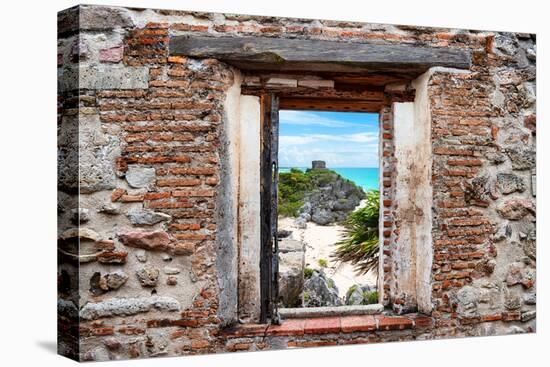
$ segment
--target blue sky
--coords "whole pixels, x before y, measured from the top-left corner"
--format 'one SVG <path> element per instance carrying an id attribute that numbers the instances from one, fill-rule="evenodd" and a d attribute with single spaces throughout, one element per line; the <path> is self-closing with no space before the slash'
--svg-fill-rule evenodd
<path id="1" fill-rule="evenodd" d="M 279 167 L 310 167 L 312 160 L 325 160 L 328 167 L 378 167 L 378 114 L 372 113 L 332 112 L 280 110 Z"/>

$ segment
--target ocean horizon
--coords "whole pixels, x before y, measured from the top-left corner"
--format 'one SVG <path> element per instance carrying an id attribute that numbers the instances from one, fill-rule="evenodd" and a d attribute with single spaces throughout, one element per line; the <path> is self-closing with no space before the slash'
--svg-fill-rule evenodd
<path id="1" fill-rule="evenodd" d="M 337 168 L 327 168 L 334 171 L 343 177 L 354 182 L 356 185 L 360 186 L 365 190 L 379 190 L 379 167 L 339 167 Z M 280 167 L 279 170 L 280 173 L 289 172 L 291 168 L 295 168 L 304 171 L 311 167 Z"/>

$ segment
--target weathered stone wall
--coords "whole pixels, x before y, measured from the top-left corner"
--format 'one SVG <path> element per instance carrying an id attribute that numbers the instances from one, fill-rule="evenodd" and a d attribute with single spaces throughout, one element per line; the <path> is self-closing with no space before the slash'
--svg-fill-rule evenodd
<path id="1" fill-rule="evenodd" d="M 433 244 L 434 250 L 433 285 L 434 314 L 450 325 L 483 320 L 520 320 L 528 322 L 521 327 L 528 329 L 534 328 L 535 305 L 535 267 L 536 261 L 535 238 L 535 188 L 531 177 L 535 167 L 535 75 L 533 38 L 529 35 L 515 34 L 500 34 L 487 37 L 484 49 L 475 49 L 471 71 L 466 73 L 435 73 L 430 81 L 429 92 L 431 101 L 434 186 Z"/>
<path id="2" fill-rule="evenodd" d="M 237 260 L 234 204 L 227 204 L 233 187 L 227 172 L 236 163 L 229 153 L 227 102 L 228 91 L 235 87 L 236 69 L 216 60 L 169 56 L 168 41 L 173 35 L 260 36 L 466 48 L 472 52 L 472 68 L 465 72 L 434 70 L 428 84 L 432 128 L 433 258 L 430 329 L 421 333 L 387 330 L 350 338 L 359 342 L 382 341 L 534 331 L 535 310 L 535 208 L 532 176 L 535 166 L 535 42 L 534 35 L 453 30 L 346 22 L 88 6 L 79 6 L 59 13 L 58 67 L 59 75 L 59 309 L 60 353 L 80 360 L 106 360 L 261 348 L 263 341 L 251 340 L 241 348 L 235 335 L 223 335 L 221 329 L 237 320 L 235 267 Z M 381 260 L 384 304 L 402 312 L 412 310 L 398 306 L 409 302 L 390 292 L 396 281 L 392 253 L 399 238 L 399 218 L 395 218 L 395 159 L 393 149 L 392 102 L 414 100 L 414 92 L 387 88 L 386 102 L 381 112 L 383 176 L 383 252 Z M 325 345 L 347 339 L 343 334 L 302 336 L 299 331 L 284 343 L 274 336 L 272 344 L 284 347 Z"/>

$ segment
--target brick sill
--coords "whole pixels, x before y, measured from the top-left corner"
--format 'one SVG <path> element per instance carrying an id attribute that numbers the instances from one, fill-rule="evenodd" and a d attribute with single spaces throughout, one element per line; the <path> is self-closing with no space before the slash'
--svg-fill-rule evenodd
<path id="1" fill-rule="evenodd" d="M 228 328 L 222 331 L 222 335 L 226 337 L 251 337 L 282 336 L 299 336 L 317 334 L 325 334 L 382 331 L 431 328 L 433 325 L 433 319 L 427 316 L 415 313 L 402 316 L 386 316 L 381 314 L 373 315 L 355 315 L 325 316 L 302 318 L 295 318 L 283 320 L 281 325 L 255 324 L 243 324 Z"/>

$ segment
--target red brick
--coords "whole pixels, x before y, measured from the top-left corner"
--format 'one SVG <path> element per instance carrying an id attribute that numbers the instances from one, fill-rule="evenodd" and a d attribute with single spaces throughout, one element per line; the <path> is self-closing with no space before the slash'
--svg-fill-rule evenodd
<path id="1" fill-rule="evenodd" d="M 502 320 L 502 314 L 494 314 L 492 315 L 485 315 L 481 317 L 481 321 L 486 322 L 494 321 L 498 321 Z"/>
<path id="2" fill-rule="evenodd" d="M 179 320 L 175 320 L 171 321 L 171 326 L 190 327 L 196 327 L 200 324 L 198 319 L 183 319 Z"/>
<path id="3" fill-rule="evenodd" d="M 186 57 L 180 56 L 169 56 L 168 59 L 168 63 L 185 64 L 186 64 L 188 60 Z"/>
<path id="4" fill-rule="evenodd" d="M 92 329 L 91 330 L 92 335 L 99 336 L 113 335 L 114 333 L 114 328 L 112 327 L 104 327 L 100 328 L 96 328 Z"/>
<path id="5" fill-rule="evenodd" d="M 155 192 L 152 192 L 144 194 L 144 200 L 153 200 L 165 198 L 169 198 L 171 195 L 171 193 L 169 192 L 158 192 L 160 193 Z"/>
<path id="6" fill-rule="evenodd" d="M 418 314 L 413 314 L 415 315 L 408 315 L 408 317 L 414 321 L 414 327 L 417 328 L 421 328 L 423 329 L 428 328 L 432 328 L 434 323 L 432 317 L 427 316 Z"/>
<path id="7" fill-rule="evenodd" d="M 148 207 L 151 208 L 170 209 L 187 208 L 191 208 L 194 206 L 192 203 L 186 202 L 163 201 L 162 201 L 153 201 L 149 203 Z"/>
<path id="8" fill-rule="evenodd" d="M 210 346 L 210 341 L 206 340 L 195 340 L 191 342 L 191 347 L 195 349 L 199 349 L 206 348 Z"/>
<path id="9" fill-rule="evenodd" d="M 199 230 L 200 228 L 200 224 L 198 223 L 174 223 L 169 225 L 170 229 L 175 230 Z"/>
<path id="10" fill-rule="evenodd" d="M 477 226 L 489 223 L 488 219 L 482 218 L 474 218 L 470 219 L 454 219 L 448 222 L 451 224 L 457 226 Z"/>
<path id="11" fill-rule="evenodd" d="M 208 238 L 208 235 L 199 233 L 176 233 L 178 234 L 174 234 L 174 237 L 181 240 L 204 240 Z"/>
<path id="12" fill-rule="evenodd" d="M 177 167 L 168 169 L 168 173 L 174 175 L 182 175 L 186 174 L 193 175 L 212 175 L 216 173 L 216 169 L 211 167 L 192 167 L 188 168 Z"/>
<path id="13" fill-rule="evenodd" d="M 478 159 L 453 159 L 447 161 L 447 164 L 453 166 L 480 166 L 482 165 L 482 161 Z"/>
<path id="14" fill-rule="evenodd" d="M 227 348 L 228 351 L 240 351 L 249 350 L 251 346 L 251 344 L 249 343 L 237 343 L 235 344 L 229 345 Z"/>
<path id="15" fill-rule="evenodd" d="M 210 197 L 214 196 L 215 191 L 213 190 L 188 190 L 182 191 L 184 190 L 180 190 L 178 191 L 173 191 L 172 194 L 175 197 Z"/>
<path id="16" fill-rule="evenodd" d="M 118 201 L 122 196 L 126 194 L 126 190 L 122 188 L 118 188 L 114 190 L 113 191 L 111 195 L 111 201 L 114 202 Z"/>
<path id="17" fill-rule="evenodd" d="M 317 317 L 315 318 L 307 319 L 305 323 L 304 330 L 304 334 L 315 334 L 332 333 L 336 333 L 340 332 L 340 317 Z"/>
<path id="18" fill-rule="evenodd" d="M 186 242 L 180 242 L 175 244 L 170 247 L 171 251 L 174 255 L 182 255 L 184 256 L 193 254 L 195 249 L 195 245 L 194 243 Z"/>
<path id="19" fill-rule="evenodd" d="M 466 149 L 447 148 L 445 147 L 436 147 L 432 150 L 434 154 L 442 155 L 471 156 L 473 155 L 473 151 Z"/>
<path id="20" fill-rule="evenodd" d="M 373 315 L 365 315 L 363 316 L 345 316 L 341 317 L 341 326 L 342 332 L 347 333 L 363 331 L 371 331 L 376 330 L 376 321 Z"/>
<path id="21" fill-rule="evenodd" d="M 228 328 L 221 331 L 222 335 L 236 337 L 260 336 L 265 336 L 268 326 L 267 324 L 242 324 L 234 327 Z"/>
<path id="22" fill-rule="evenodd" d="M 139 202 L 144 200 L 144 195 L 122 195 L 120 199 L 120 201 L 125 202 Z"/>
<path id="23" fill-rule="evenodd" d="M 412 328 L 413 324 L 412 320 L 399 316 L 394 317 L 388 316 L 377 316 L 378 324 L 378 330 L 399 330 L 408 329 Z"/>
<path id="24" fill-rule="evenodd" d="M 280 336 L 295 336 L 304 335 L 304 330 L 306 319 L 290 319 L 288 320 L 283 320 L 281 325 L 272 325 L 268 327 L 267 331 L 267 335 Z"/>
<path id="25" fill-rule="evenodd" d="M 196 186 L 200 184 L 202 182 L 198 179 L 159 179 L 161 180 L 157 180 L 157 186 L 176 186 L 174 187 L 181 186 Z"/>
<path id="26" fill-rule="evenodd" d="M 126 335 L 140 335 L 145 333 L 145 330 L 142 328 L 131 326 L 123 326 L 117 329 L 117 331 L 118 333 Z"/>

